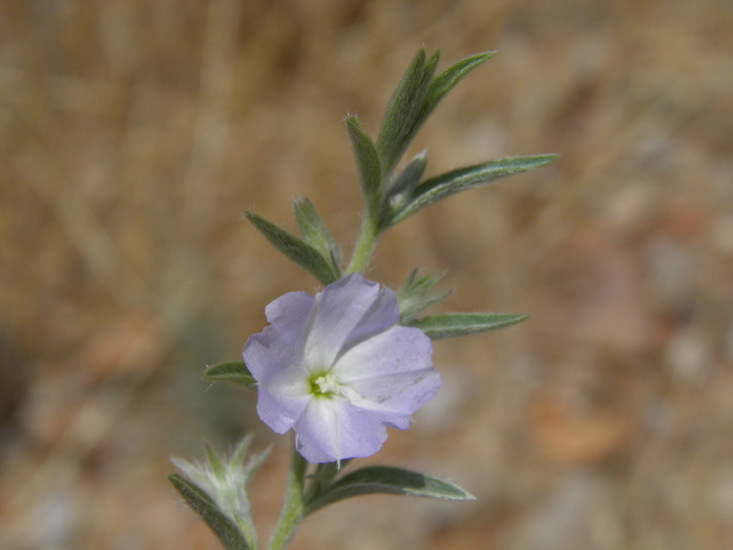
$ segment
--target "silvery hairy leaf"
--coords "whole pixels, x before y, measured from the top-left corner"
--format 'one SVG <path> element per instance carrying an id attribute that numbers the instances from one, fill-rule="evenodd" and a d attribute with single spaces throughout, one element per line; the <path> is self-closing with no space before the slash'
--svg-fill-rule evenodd
<path id="1" fill-rule="evenodd" d="M 371 139 L 361 128 L 358 119 L 354 116 L 346 116 L 346 126 L 351 144 L 357 163 L 360 181 L 362 190 L 367 202 L 371 206 L 375 206 L 379 197 L 380 186 L 382 179 L 382 169 L 379 155 L 375 146 Z"/>
<path id="2" fill-rule="evenodd" d="M 382 162 L 382 169 L 384 174 L 388 174 L 395 166 L 411 141 L 420 125 L 417 122 L 423 110 L 425 101 L 439 58 L 439 51 L 435 52 L 431 57 L 426 59 L 425 49 L 420 49 L 418 53 L 413 59 L 393 94 L 384 115 L 376 143 Z"/>
<path id="3" fill-rule="evenodd" d="M 310 503 L 306 503 L 306 514 L 311 513 L 327 505 L 344 499 L 362 495 L 379 493 L 386 494 L 413 496 L 445 500 L 460 501 L 474 500 L 475 497 L 455 484 L 416 472 L 399 468 L 386 466 L 369 466 L 357 470 L 338 479 L 328 487 Z"/>
<path id="4" fill-rule="evenodd" d="M 420 329 L 433 340 L 437 339 L 461 336 L 499 329 L 518 323 L 529 317 L 523 314 L 497 313 L 444 313 L 419 319 L 407 324 Z"/>
<path id="5" fill-rule="evenodd" d="M 429 179 L 417 186 L 410 197 L 404 201 L 402 209 L 395 213 L 391 220 L 391 225 L 401 221 L 421 209 L 449 196 L 496 180 L 504 177 L 529 171 L 547 165 L 556 159 L 558 155 L 536 155 L 523 157 L 511 157 L 457 169 Z"/>
<path id="6" fill-rule="evenodd" d="M 273 245 L 289 258 L 311 273 L 323 284 L 328 284 L 340 278 L 340 271 L 330 257 L 325 257 L 313 246 L 262 217 L 252 212 L 246 212 L 245 216 Z"/>
<path id="7" fill-rule="evenodd" d="M 230 361 L 216 364 L 208 367 L 202 377 L 203 380 L 212 381 L 225 381 L 245 386 L 251 389 L 256 389 L 256 382 L 243 361 Z"/>
<path id="8" fill-rule="evenodd" d="M 338 246 L 334 238 L 328 230 L 313 204 L 305 197 L 301 196 L 293 199 L 293 205 L 294 215 L 303 239 L 309 244 L 315 248 L 326 258 L 330 258 L 335 267 L 339 267 L 341 263 L 341 258 Z"/>

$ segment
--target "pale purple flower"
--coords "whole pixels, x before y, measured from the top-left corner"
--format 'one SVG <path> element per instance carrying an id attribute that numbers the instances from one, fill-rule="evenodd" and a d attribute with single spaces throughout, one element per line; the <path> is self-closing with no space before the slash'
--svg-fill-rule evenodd
<path id="1" fill-rule="evenodd" d="M 269 325 L 261 333 L 251 336 L 244 347 L 243 359 L 258 383 L 258 415 L 274 432 L 282 434 L 293 428 L 296 435 L 296 449 L 310 463 L 332 462 L 354 457 L 367 457 L 377 452 L 387 437 L 386 426 L 408 429 L 411 415 L 438 391 L 441 379 L 431 363 L 432 342 L 420 329 L 398 325 L 400 315 L 394 292 L 357 274 L 352 274 L 326 286 L 316 297 L 301 291 L 288 293 L 270 303 L 265 310 Z"/>

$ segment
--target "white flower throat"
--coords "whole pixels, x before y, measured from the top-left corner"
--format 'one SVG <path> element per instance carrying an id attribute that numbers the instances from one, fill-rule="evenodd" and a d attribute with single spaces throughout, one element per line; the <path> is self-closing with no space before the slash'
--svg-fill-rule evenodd
<path id="1" fill-rule="evenodd" d="M 331 373 L 328 373 L 321 375 L 312 380 L 311 387 L 312 390 L 315 395 L 329 397 L 339 392 L 341 386 L 337 381 L 335 376 Z"/>

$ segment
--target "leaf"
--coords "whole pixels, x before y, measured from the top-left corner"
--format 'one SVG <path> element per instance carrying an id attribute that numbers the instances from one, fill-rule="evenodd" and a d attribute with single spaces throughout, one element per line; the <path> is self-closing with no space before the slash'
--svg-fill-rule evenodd
<path id="1" fill-rule="evenodd" d="M 375 493 L 414 496 L 446 500 L 461 501 L 476 499 L 471 494 L 454 484 L 429 476 L 400 468 L 385 466 L 370 466 L 355 471 L 337 480 L 312 502 L 306 504 L 306 514 L 311 513 L 329 504 L 351 497 Z"/>
<path id="2" fill-rule="evenodd" d="M 196 485 L 177 474 L 170 474 L 168 478 L 175 488 L 193 510 L 199 514 L 227 550 L 255 550 L 247 542 L 243 535 L 231 520 L 219 510 L 208 494 Z"/>
<path id="3" fill-rule="evenodd" d="M 547 165 L 556 159 L 558 155 L 536 155 L 523 157 L 512 157 L 457 169 L 425 181 L 415 189 L 414 196 L 391 220 L 391 224 L 395 224 L 421 209 L 451 195 L 485 184 L 500 178 L 529 171 Z"/>
<path id="4" fill-rule="evenodd" d="M 325 225 L 314 206 L 306 197 L 301 196 L 293 198 L 293 204 L 294 214 L 302 236 L 306 242 L 315 248 L 325 257 L 330 258 L 333 267 L 339 270 L 341 261 L 339 249 L 337 244 Z"/>
<path id="5" fill-rule="evenodd" d="M 461 80 L 474 69 L 493 56 L 497 52 L 490 51 L 477 54 L 463 59 L 454 64 L 446 69 L 433 80 L 427 93 L 427 96 L 418 123 L 421 124 L 430 115 L 437 105 L 458 83 Z"/>
<path id="6" fill-rule="evenodd" d="M 326 259 L 316 248 L 269 221 L 252 212 L 246 212 L 245 216 L 273 245 L 289 258 L 311 273 L 323 284 L 328 284 L 339 279 L 340 274 L 330 260 Z"/>
<path id="7" fill-rule="evenodd" d="M 403 78 L 391 101 L 387 111 L 390 116 L 389 121 L 386 114 L 377 142 L 377 147 L 382 156 L 385 173 L 392 169 L 414 137 L 438 104 L 456 84 L 475 68 L 491 57 L 496 52 L 486 52 L 477 54 L 459 61 L 442 72 L 437 77 L 433 78 L 439 57 L 439 50 L 421 66 L 415 66 L 415 59 Z M 418 56 L 422 53 L 423 59 L 425 51 L 421 50 Z"/>
<path id="8" fill-rule="evenodd" d="M 354 116 L 346 116 L 346 125 L 352 147 L 357 163 L 361 187 L 368 204 L 375 205 L 379 198 L 379 194 L 382 177 L 382 170 L 379 155 L 375 146 L 371 139 L 361 128 L 358 119 Z"/>
<path id="9" fill-rule="evenodd" d="M 432 339 L 439 339 L 473 334 L 486 331 L 495 330 L 518 323 L 528 318 L 528 315 L 520 314 L 496 313 L 444 313 L 430 316 L 408 323 L 409 325 L 420 329 Z"/>
<path id="10" fill-rule="evenodd" d="M 232 362 L 225 362 L 214 365 L 207 368 L 202 377 L 203 380 L 212 381 L 225 381 L 243 385 L 251 389 L 256 389 L 257 383 L 247 368 L 244 362 L 238 361 Z"/>
<path id="11" fill-rule="evenodd" d="M 425 60 L 425 50 L 421 48 L 406 71 L 391 98 L 385 113 L 376 142 L 376 146 L 381 158 L 383 174 L 387 174 L 392 170 L 411 141 L 419 126 L 415 124 L 423 108 L 425 97 L 428 91 L 440 55 L 438 50 L 429 58 Z"/>

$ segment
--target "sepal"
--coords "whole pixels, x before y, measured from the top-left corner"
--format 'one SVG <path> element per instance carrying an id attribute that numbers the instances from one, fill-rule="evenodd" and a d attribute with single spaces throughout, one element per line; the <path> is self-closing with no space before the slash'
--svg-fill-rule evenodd
<path id="1" fill-rule="evenodd" d="M 318 249 L 292 234 L 262 217 L 252 212 L 246 212 L 245 216 L 275 247 L 292 260 L 308 271 L 324 284 L 328 284 L 339 279 L 341 275 L 339 267 L 334 264 L 332 258 L 324 256 Z"/>
<path id="2" fill-rule="evenodd" d="M 252 455 L 245 464 L 245 457 L 252 438 L 245 437 L 230 456 L 219 455 L 205 444 L 206 460 L 200 464 L 173 457 L 172 462 L 185 475 L 169 474 L 169 480 L 191 508 L 199 514 L 227 549 L 246 550 L 255 550 L 257 545 L 255 528 L 252 521 L 250 505 L 246 490 L 246 485 L 265 459 L 270 450 Z"/>
<path id="3" fill-rule="evenodd" d="M 396 296 L 401 315 L 401 324 L 409 324 L 417 314 L 446 298 L 451 292 L 451 290 L 432 294 L 431 290 L 442 278 L 441 274 L 421 274 L 418 269 L 414 269 L 408 276 L 396 292 Z"/>
<path id="4" fill-rule="evenodd" d="M 220 363 L 207 367 L 202 376 L 203 380 L 216 382 L 221 381 L 231 382 L 236 384 L 243 385 L 251 389 L 256 389 L 257 383 L 243 361 L 233 361 Z"/>
<path id="5" fill-rule="evenodd" d="M 178 474 L 169 474 L 168 478 L 178 492 L 186 502 L 205 522 L 227 550 L 255 550 L 254 546 L 250 545 L 234 523 L 224 514 L 218 508 L 204 490 Z"/>
<path id="6" fill-rule="evenodd" d="M 453 483 L 412 471 L 395 467 L 383 466 L 368 466 L 345 475 L 326 487 L 309 502 L 305 502 L 305 511 L 306 515 L 335 502 L 357 496 L 371 494 L 387 494 L 411 496 L 457 501 L 475 500 L 474 496 Z"/>
<path id="7" fill-rule="evenodd" d="M 412 321 L 407 325 L 421 329 L 432 340 L 438 339 L 461 336 L 499 329 L 518 323 L 528 318 L 528 315 L 522 314 L 496 313 L 443 313 Z"/>

